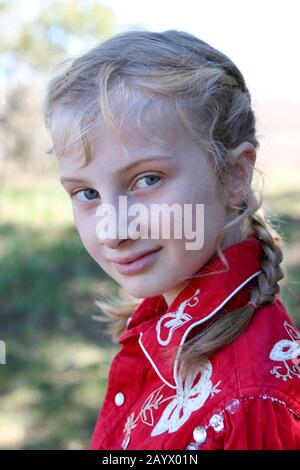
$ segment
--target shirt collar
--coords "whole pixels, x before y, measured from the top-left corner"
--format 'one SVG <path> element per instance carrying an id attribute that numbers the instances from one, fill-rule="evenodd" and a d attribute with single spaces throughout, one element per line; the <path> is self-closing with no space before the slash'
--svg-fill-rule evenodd
<path id="1" fill-rule="evenodd" d="M 214 316 L 226 305 L 226 310 L 229 311 L 245 304 L 249 299 L 250 293 L 249 286 L 252 280 L 259 274 L 262 254 L 261 244 L 254 234 L 247 239 L 229 246 L 222 251 L 228 263 L 228 269 L 224 264 L 219 256 L 205 264 L 197 273 L 200 277 L 192 278 L 168 307 L 163 295 L 146 298 L 142 301 L 133 314 L 126 331 L 118 340 L 120 344 L 133 336 L 139 335 L 138 342 L 145 355 L 162 381 L 172 388 L 176 388 L 178 368 L 178 353 L 174 361 L 162 352 L 174 347 L 182 345 L 193 328 L 202 324 Z"/>

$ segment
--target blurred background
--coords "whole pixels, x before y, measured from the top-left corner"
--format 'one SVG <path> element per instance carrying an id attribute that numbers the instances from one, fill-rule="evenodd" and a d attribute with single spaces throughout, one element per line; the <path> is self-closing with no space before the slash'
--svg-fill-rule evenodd
<path id="1" fill-rule="evenodd" d="M 42 96 L 53 66 L 68 56 L 82 52 L 120 31 L 142 28 L 158 31 L 169 29 L 182 29 L 194 34 L 229 56 L 241 70 L 252 95 L 261 147 L 258 154 L 257 167 L 263 175 L 263 188 L 260 175 L 255 184 L 264 192 L 264 209 L 276 219 L 276 227 L 285 240 L 284 257 L 285 280 L 281 283 L 282 297 L 293 320 L 300 327 L 299 285 L 300 281 L 300 137 L 300 89 L 298 5 L 296 0 L 241 2 L 237 0 L 187 0 L 183 3 L 171 1 L 109 0 L 104 1 L 82 0 L 0 0 L 0 296 L 0 340 L 5 341 L 6 363 L 0 365 L 0 449 L 87 449 L 105 392 L 110 361 L 118 349 L 103 336 L 100 323 L 91 318 L 97 311 L 93 302 L 98 293 L 117 293 L 117 287 L 85 252 L 74 226 L 70 200 L 59 183 L 55 157 L 45 153 L 52 146 L 42 121 Z"/>

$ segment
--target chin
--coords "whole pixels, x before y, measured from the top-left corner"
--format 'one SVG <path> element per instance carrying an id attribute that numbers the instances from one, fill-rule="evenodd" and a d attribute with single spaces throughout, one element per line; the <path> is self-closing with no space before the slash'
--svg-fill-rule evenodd
<path id="1" fill-rule="evenodd" d="M 125 285 L 123 282 L 122 286 L 126 292 L 127 292 L 131 295 L 138 298 L 144 298 L 156 296 L 162 294 L 162 291 L 161 286 L 157 285 L 158 286 L 144 285 L 146 284 L 140 285 L 137 281 L 135 286 L 133 281 L 132 285 Z"/>

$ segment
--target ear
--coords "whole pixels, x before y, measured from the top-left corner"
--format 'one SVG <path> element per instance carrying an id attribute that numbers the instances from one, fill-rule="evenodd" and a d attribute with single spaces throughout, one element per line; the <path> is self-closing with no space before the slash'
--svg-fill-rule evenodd
<path id="1" fill-rule="evenodd" d="M 229 179 L 227 189 L 227 204 L 239 205 L 242 201 L 246 193 L 247 189 L 251 183 L 253 175 L 253 171 L 256 160 L 256 151 L 254 145 L 248 142 L 243 142 L 235 148 L 230 150 L 229 154 L 230 164 L 229 162 L 230 168 Z"/>

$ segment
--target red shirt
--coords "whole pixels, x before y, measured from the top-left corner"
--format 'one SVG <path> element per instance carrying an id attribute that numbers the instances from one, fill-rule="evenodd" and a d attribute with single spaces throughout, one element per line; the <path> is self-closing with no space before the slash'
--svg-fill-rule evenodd
<path id="1" fill-rule="evenodd" d="M 162 294 L 144 299 L 133 313 L 126 330 L 119 339 L 121 348 L 112 361 L 105 399 L 96 424 L 89 448 L 93 450 L 135 449 L 176 450 L 190 449 L 209 450 L 221 449 L 230 450 L 300 449 L 300 361 L 300 334 L 278 296 L 273 303 L 262 307 L 256 311 L 245 331 L 230 344 L 224 346 L 214 353 L 196 373 L 189 373 L 182 381 L 177 373 L 180 367 L 177 355 L 174 359 L 165 353 L 175 346 L 182 345 L 190 332 L 196 327 L 197 332 L 204 328 L 207 320 L 220 313 L 224 307 L 227 312 L 245 304 L 250 298 L 250 289 L 260 272 L 261 244 L 253 235 L 246 240 L 227 247 L 223 252 L 229 264 L 228 271 L 218 256 L 201 268 L 200 273 L 213 273 L 191 281 L 177 296 L 168 308 Z"/>

